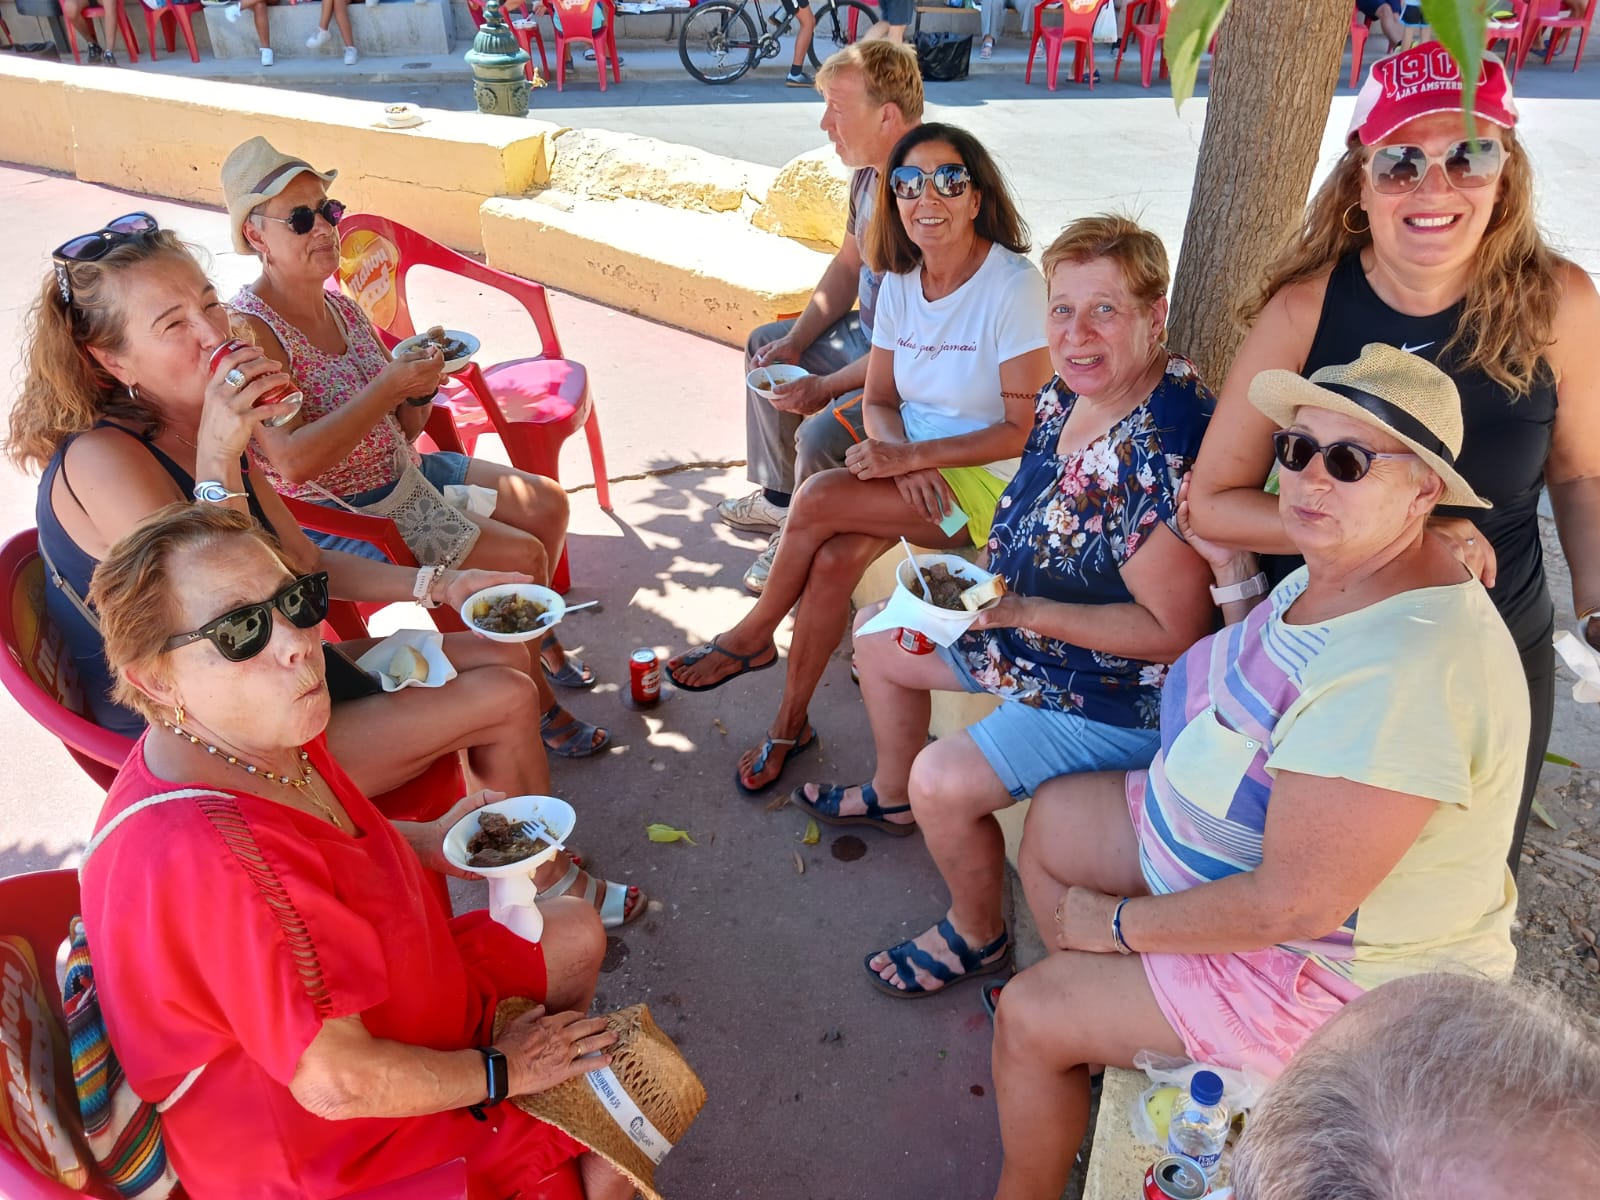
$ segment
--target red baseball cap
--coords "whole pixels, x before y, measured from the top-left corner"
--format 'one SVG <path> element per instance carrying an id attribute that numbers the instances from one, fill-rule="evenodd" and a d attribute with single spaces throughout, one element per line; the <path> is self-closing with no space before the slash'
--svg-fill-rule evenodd
<path id="1" fill-rule="evenodd" d="M 1463 90 L 1459 67 L 1446 49 L 1437 42 L 1425 42 L 1375 62 L 1357 97 L 1348 137 L 1359 137 L 1362 144 L 1370 146 L 1380 141 L 1408 122 L 1430 114 L 1461 111 Z M 1485 53 L 1472 107 L 1474 118 L 1508 129 L 1516 125 L 1517 113 L 1505 67 L 1495 54 Z"/>

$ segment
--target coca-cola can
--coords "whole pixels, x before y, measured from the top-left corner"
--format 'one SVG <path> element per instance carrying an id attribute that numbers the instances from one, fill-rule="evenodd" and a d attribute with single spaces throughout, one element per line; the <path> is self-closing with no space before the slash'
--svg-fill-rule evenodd
<path id="1" fill-rule="evenodd" d="M 252 408 L 291 402 L 294 407 L 284 415 L 266 419 L 261 424 L 270 427 L 279 427 L 285 425 L 296 416 L 303 401 L 303 392 L 292 380 L 272 389 L 254 401 Z M 233 352 L 248 348 L 250 344 L 237 338 L 231 338 L 214 349 L 210 358 L 210 370 L 214 374 L 222 358 Z"/>
<path id="2" fill-rule="evenodd" d="M 1147 1169 L 1144 1179 L 1142 1195 L 1145 1200 L 1198 1200 L 1211 1194 L 1209 1182 L 1202 1168 L 1192 1160 L 1180 1155 L 1168 1155 L 1157 1160 Z"/>
<path id="3" fill-rule="evenodd" d="M 936 644 L 917 630 L 907 627 L 902 627 L 896 631 L 895 638 L 896 643 L 906 652 L 917 655 L 923 655 L 933 652 L 936 648 Z"/>
<path id="4" fill-rule="evenodd" d="M 661 675 L 658 657 L 653 649 L 643 648 L 633 652 L 630 657 L 630 698 L 635 706 L 642 707 L 653 705 L 659 701 Z"/>

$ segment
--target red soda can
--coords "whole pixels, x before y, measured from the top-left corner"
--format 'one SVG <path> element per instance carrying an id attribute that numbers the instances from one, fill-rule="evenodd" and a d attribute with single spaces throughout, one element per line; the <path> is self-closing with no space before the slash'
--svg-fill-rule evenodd
<path id="1" fill-rule="evenodd" d="M 304 397 L 301 389 L 291 381 L 274 388 L 254 402 L 253 408 L 282 403 L 292 403 L 295 407 L 285 415 L 264 420 L 263 425 L 270 427 L 279 427 L 288 423 L 298 412 Z M 214 374 L 221 359 L 229 354 L 249 347 L 249 343 L 236 338 L 231 338 L 214 349 L 210 358 L 210 370 Z"/>
<path id="2" fill-rule="evenodd" d="M 658 657 L 652 649 L 642 648 L 633 652 L 630 657 L 630 697 L 635 706 L 647 707 L 659 702 L 661 676 Z"/>
<path id="3" fill-rule="evenodd" d="M 896 631 L 895 642 L 906 652 L 917 655 L 923 655 L 933 652 L 936 648 L 936 644 L 918 631 L 907 627 L 903 627 Z"/>
<path id="4" fill-rule="evenodd" d="M 1209 1181 L 1198 1164 L 1180 1155 L 1168 1155 L 1157 1160 L 1146 1170 L 1142 1194 L 1145 1200 L 1200 1200 L 1210 1194 Z"/>

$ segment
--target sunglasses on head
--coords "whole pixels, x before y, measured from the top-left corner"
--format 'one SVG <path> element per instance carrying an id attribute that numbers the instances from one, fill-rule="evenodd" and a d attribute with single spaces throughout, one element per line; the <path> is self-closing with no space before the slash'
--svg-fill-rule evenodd
<path id="1" fill-rule="evenodd" d="M 900 166 L 890 172 L 889 179 L 891 188 L 895 196 L 901 199 L 913 200 L 919 198 L 923 193 L 927 180 L 931 179 L 936 192 L 943 197 L 952 198 L 962 195 L 966 190 L 971 180 L 970 172 L 965 165 L 958 163 L 949 163 L 938 166 L 933 171 L 925 171 L 913 166 Z"/>
<path id="2" fill-rule="evenodd" d="M 209 641 L 224 658 L 232 662 L 245 661 L 259 654 L 270 642 L 273 626 L 272 610 L 277 608 L 291 624 L 302 629 L 314 628 L 326 618 L 329 607 L 328 573 L 316 572 L 295 579 L 268 599 L 226 612 L 195 631 L 174 635 L 164 644 L 164 651 L 169 652 L 198 641 Z"/>
<path id="3" fill-rule="evenodd" d="M 1329 476 L 1337 483 L 1354 483 L 1366 477 L 1376 460 L 1414 458 L 1416 454 L 1408 452 L 1384 453 L 1373 451 L 1355 442 L 1340 440 L 1323 446 L 1307 435 L 1289 430 L 1278 430 L 1272 437 L 1275 459 L 1285 469 L 1297 473 L 1305 470 L 1313 458 L 1320 455 Z"/>
<path id="4" fill-rule="evenodd" d="M 287 217 L 274 217 L 258 211 L 252 214 L 265 220 L 270 220 L 286 224 L 295 235 L 306 236 L 314 229 L 316 215 L 321 215 L 330 226 L 337 226 L 346 212 L 346 205 L 336 200 L 327 197 L 321 204 L 314 207 L 302 205 L 292 209 Z"/>
<path id="5" fill-rule="evenodd" d="M 140 211 L 120 216 L 101 229 L 72 238 L 53 251 L 52 258 L 57 282 L 64 302 L 70 304 L 72 299 L 69 271 L 70 264 L 92 262 L 101 259 L 117 247 L 160 230 L 158 223 L 149 213 Z"/>
<path id="6" fill-rule="evenodd" d="M 1376 147 L 1366 161 L 1373 189 L 1380 194 L 1404 194 L 1419 188 L 1432 166 L 1439 166 L 1451 187 L 1459 190 L 1485 187 L 1493 183 L 1502 169 L 1504 158 L 1503 147 L 1497 139 L 1463 139 L 1438 156 L 1429 154 L 1421 146 L 1400 144 Z"/>

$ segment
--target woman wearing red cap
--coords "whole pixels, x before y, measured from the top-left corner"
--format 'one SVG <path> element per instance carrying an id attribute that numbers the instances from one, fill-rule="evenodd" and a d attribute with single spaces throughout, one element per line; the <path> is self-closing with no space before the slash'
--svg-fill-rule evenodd
<path id="1" fill-rule="evenodd" d="M 1441 508 L 1431 527 L 1483 581 L 1518 645 L 1534 713 L 1523 796 L 1510 856 L 1514 870 L 1554 711 L 1553 608 L 1545 582 L 1537 510 L 1541 488 L 1547 484 L 1572 575 L 1574 608 L 1592 645 L 1600 639 L 1600 394 L 1600 297 L 1585 272 L 1550 249 L 1535 224 L 1532 165 L 1512 130 L 1518 117 L 1503 64 L 1488 55 L 1471 105 L 1479 139 L 1463 141 L 1462 79 L 1447 51 L 1431 41 L 1376 63 L 1358 97 L 1347 151 L 1312 197 L 1299 232 L 1240 315 L 1253 324 L 1231 367 L 1193 475 L 1192 518 L 1198 534 L 1235 547 L 1276 555 L 1290 552 L 1274 497 L 1262 489 L 1272 464 L 1271 426 L 1245 399 L 1250 381 L 1264 369 L 1286 368 L 1304 374 L 1355 358 L 1366 343 L 1385 342 L 1433 361 L 1450 375 L 1461 395 L 1466 434 L 1456 468 L 1494 507 L 1474 513 Z"/>

